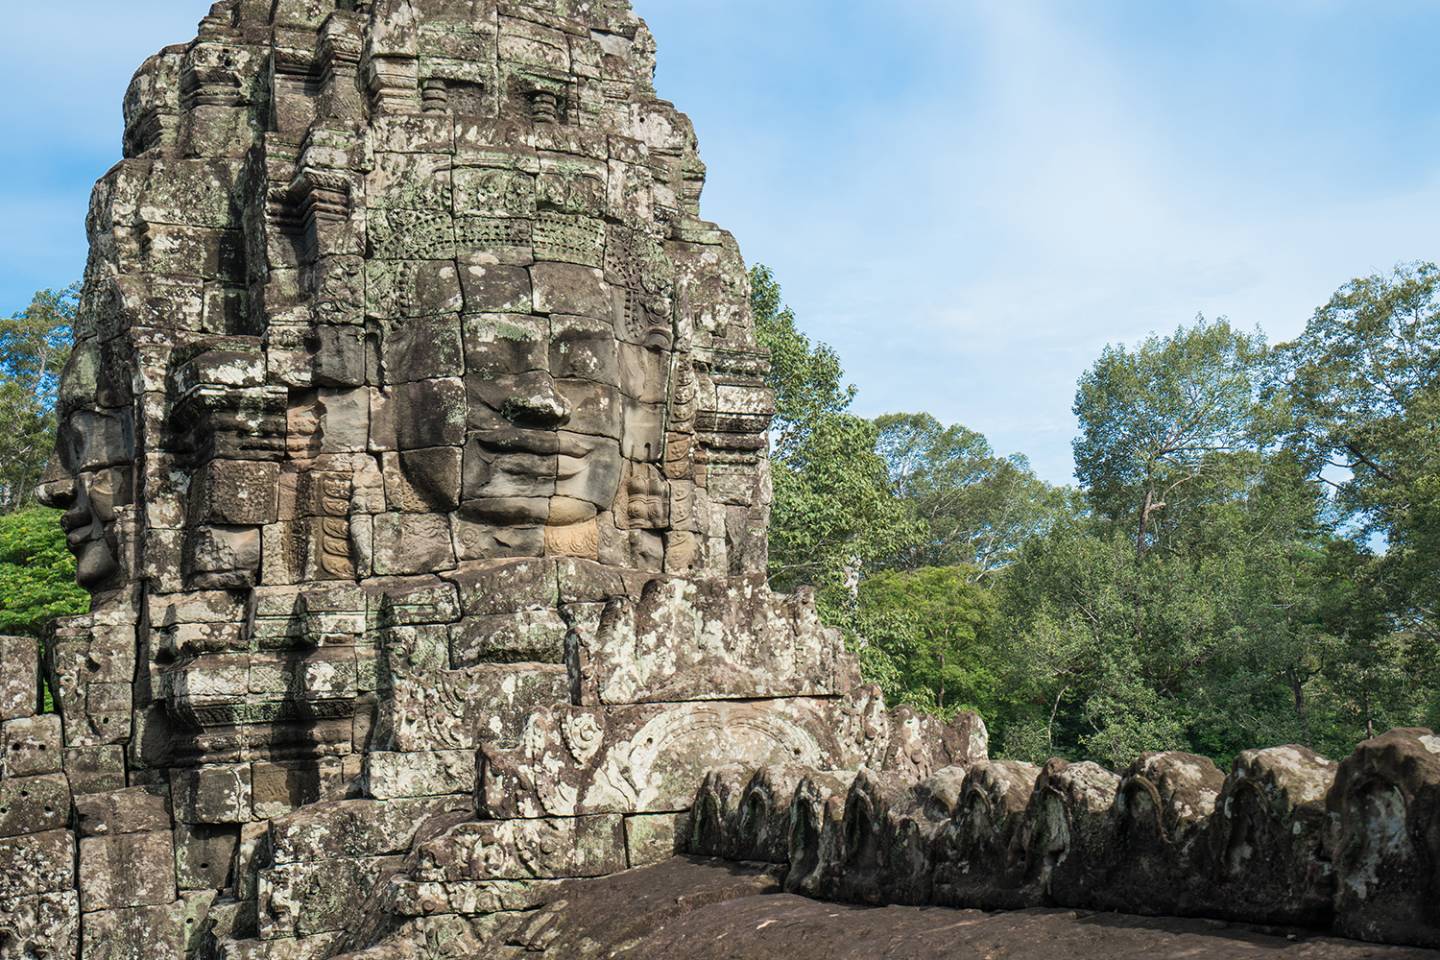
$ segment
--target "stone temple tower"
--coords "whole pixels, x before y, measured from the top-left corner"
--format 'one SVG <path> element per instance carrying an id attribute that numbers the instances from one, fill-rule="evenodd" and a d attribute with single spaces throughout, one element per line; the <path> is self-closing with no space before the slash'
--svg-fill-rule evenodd
<path id="1" fill-rule="evenodd" d="M 198 38 L 147 60 L 125 96 L 124 159 L 97 184 L 89 213 L 90 252 L 73 356 L 61 387 L 62 436 L 42 496 L 60 507 L 93 612 L 58 625 L 40 667 L 22 643 L 6 640 L 0 667 L 0 957 L 323 957 L 370 948 L 464 955 L 567 878 L 600 876 L 671 855 L 705 769 L 727 763 L 925 769 L 984 754 L 984 728 L 970 718 L 950 727 L 886 709 L 805 596 L 772 596 L 765 581 L 768 504 L 766 355 L 755 344 L 745 267 L 732 236 L 698 216 L 705 171 L 689 119 L 653 92 L 654 39 L 622 0 L 222 0 L 200 24 Z M 36 671 L 43 668 L 57 712 L 39 712 Z"/>

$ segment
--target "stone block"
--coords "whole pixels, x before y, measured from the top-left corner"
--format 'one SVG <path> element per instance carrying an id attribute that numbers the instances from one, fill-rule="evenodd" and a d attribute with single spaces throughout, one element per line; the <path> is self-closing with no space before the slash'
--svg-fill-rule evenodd
<path id="1" fill-rule="evenodd" d="M 282 763 L 257 760 L 252 766 L 252 806 L 256 819 L 265 820 L 285 815 L 302 806 L 326 799 L 342 799 L 348 783 L 344 773 L 344 764 L 337 758 L 327 758 L 316 761 L 294 761 Z"/>
<path id="2" fill-rule="evenodd" d="M 56 635 L 47 645 L 47 658 L 52 672 L 56 698 L 65 706 L 74 709 L 85 706 L 87 688 L 97 684 L 129 685 L 135 678 L 136 656 L 136 640 L 133 626 L 98 624 L 87 621 L 83 628 L 56 629 Z M 77 739 L 78 730 L 70 735 L 71 742 Z"/>
<path id="3" fill-rule="evenodd" d="M 1023 864 L 1010 859 L 1011 849 L 1041 770 L 1033 764 L 1016 761 L 981 761 L 971 767 L 962 786 L 955 816 L 941 831 L 937 840 L 933 898 L 938 903 L 956 907 L 973 906 L 992 908 L 1019 905 L 1025 899 L 1020 890 L 1024 883 Z"/>
<path id="4" fill-rule="evenodd" d="M 164 786 L 139 786 L 130 788 L 80 795 L 75 798 L 76 826 L 81 835 L 86 837 L 167 831 L 171 826 L 169 795 Z"/>
<path id="5" fill-rule="evenodd" d="M 424 879 L 446 882 L 465 881 L 585 878 L 612 874 L 626 869 L 626 852 L 623 817 L 616 816 L 480 821 L 460 824 L 419 846 L 419 875 Z"/>
<path id="6" fill-rule="evenodd" d="M 609 602 L 595 635 L 576 634 L 576 651 L 582 702 L 616 704 L 711 699 L 755 699 L 765 697 L 831 696 L 847 692 L 854 669 L 839 633 L 821 625 L 810 595 L 779 597 L 771 594 L 762 576 L 714 581 L 656 579 L 646 585 L 637 603 L 623 596 Z"/>
<path id="7" fill-rule="evenodd" d="M 689 829 L 685 844 L 685 853 L 696 856 L 733 858 L 737 847 L 737 825 L 741 798 L 756 771 L 743 763 L 735 763 L 709 769 L 697 789 L 689 816 Z"/>
<path id="8" fill-rule="evenodd" d="M 526 880 L 466 881 L 434 882 L 396 881 L 396 909 L 401 915 L 422 916 L 435 914 L 436 909 L 474 917 L 533 910 L 553 901 L 564 880 Z"/>
<path id="9" fill-rule="evenodd" d="M 211 460 L 192 481 L 190 521 L 199 523 L 240 526 L 256 526 L 276 521 L 279 464 L 265 461 Z"/>
<path id="10" fill-rule="evenodd" d="M 483 664 L 459 670 L 445 670 L 447 638 L 443 630 L 430 639 L 402 636 L 406 631 L 424 628 L 405 628 L 394 631 L 386 651 L 390 687 L 382 692 L 373 743 L 379 749 L 410 751 L 475 749 L 482 741 L 520 736 L 527 716 L 536 708 L 570 700 L 568 669 L 559 664 Z M 406 663 L 417 641 L 435 647 L 435 656 L 418 669 Z"/>
<path id="11" fill-rule="evenodd" d="M 794 796 L 801 781 L 814 774 L 813 769 L 788 764 L 761 768 L 752 775 L 741 792 L 729 844 L 721 845 L 726 855 L 747 861 L 781 863 L 787 862 L 789 854 L 791 808 Z"/>
<path id="12" fill-rule="evenodd" d="M 383 380 L 388 384 L 408 383 L 442 377 L 461 377 L 464 373 L 464 360 L 459 313 L 448 313 L 438 316 L 388 320 L 383 324 L 380 351 Z"/>
<path id="13" fill-rule="evenodd" d="M 183 904 L 183 927 L 185 939 L 184 948 L 188 957 L 198 951 L 208 931 L 208 922 L 211 907 L 217 896 L 216 890 L 189 890 L 182 893 L 180 898 Z"/>
<path id="14" fill-rule="evenodd" d="M 80 902 L 84 912 L 169 904 L 176 896 L 173 841 L 169 831 L 83 838 L 80 842 L 79 879 Z"/>
<path id="15" fill-rule="evenodd" d="M 437 577 L 425 576 L 410 578 L 397 578 L 369 585 L 366 591 L 367 625 L 370 629 L 421 624 L 449 623 L 459 619 L 460 609 L 455 585 Z"/>
<path id="16" fill-rule="evenodd" d="M 75 846 L 73 833 L 58 829 L 40 833 L 26 834 L 0 840 L 0 903 L 9 903 L 24 897 L 73 890 L 75 874 Z"/>
<path id="17" fill-rule="evenodd" d="M 168 904 L 99 911 L 84 917 L 82 955 L 88 960 L 154 960 L 159 957 L 180 957 L 185 955 L 186 931 L 186 909 L 184 900 L 176 900 Z"/>
<path id="18" fill-rule="evenodd" d="M 1205 875 L 1205 846 L 1202 835 L 1226 778 L 1210 759 L 1176 751 L 1144 754 L 1123 773 L 1107 825 L 1108 874 L 1100 888 L 1091 892 L 1097 903 L 1115 909 L 1133 909 L 1135 904 L 1144 904 L 1148 910 L 1170 914 L 1192 913 L 1213 888 L 1213 881 Z"/>
<path id="19" fill-rule="evenodd" d="M 460 378 L 423 379 L 393 387 L 393 411 L 395 426 L 395 442 L 400 450 L 414 450 L 463 445 L 465 438 L 465 384 Z"/>
<path id="20" fill-rule="evenodd" d="M 249 692 L 250 659 L 246 654 L 220 653 L 204 655 L 185 660 L 163 674 L 169 686 L 170 709 L 180 717 L 193 723 L 205 725 L 205 715 L 219 707 L 241 704 Z"/>
<path id="21" fill-rule="evenodd" d="M 622 596 L 638 601 L 646 584 L 654 578 L 652 574 L 577 558 L 557 558 L 555 562 L 561 604 L 602 604 Z"/>
<path id="22" fill-rule="evenodd" d="M 25 834 L 31 834 L 64 828 L 69 821 L 71 795 L 68 782 L 63 774 L 38 775 L 0 779 L 0 839 Z"/>
<path id="23" fill-rule="evenodd" d="M 565 639 L 569 628 L 556 609 L 537 608 L 505 614 L 468 616 L 449 628 L 450 664 L 456 669 L 483 663 L 563 663 L 565 655 Z"/>
<path id="24" fill-rule="evenodd" d="M 36 713 L 40 700 L 39 686 L 40 668 L 39 649 L 34 637 L 0 636 L 0 721 L 29 717 Z"/>
<path id="25" fill-rule="evenodd" d="M 80 745 L 85 742 L 98 745 L 124 743 L 131 736 L 132 686 L 129 681 L 118 683 L 91 683 L 86 687 L 84 723 L 89 728 L 83 739 L 72 735 L 68 716 L 66 740 L 67 745 Z"/>
<path id="26" fill-rule="evenodd" d="M 386 513 L 374 517 L 374 565 L 376 574 L 384 576 L 434 573 L 453 568 L 456 564 L 449 518 L 443 515 L 412 513 Z"/>
<path id="27" fill-rule="evenodd" d="M 417 834 L 429 821 L 474 811 L 472 798 L 444 797 L 386 801 L 358 799 L 316 804 L 270 822 L 270 853 L 275 864 L 282 864 L 343 858 L 368 858 L 408 852 Z"/>
<path id="28" fill-rule="evenodd" d="M 215 824 L 242 823 L 252 818 L 252 791 L 251 768 L 248 763 L 234 764 L 218 764 L 172 770 L 170 774 L 171 792 L 175 818 L 178 822 Z"/>
<path id="29" fill-rule="evenodd" d="M 259 528 L 230 526 L 208 525 L 194 528 L 186 547 L 191 584 L 207 589 L 244 589 L 254 585 L 257 581 L 261 552 L 261 537 Z"/>
<path id="30" fill-rule="evenodd" d="M 471 263 L 462 265 L 460 276 L 466 313 L 514 313 L 529 314 L 533 306 L 533 294 L 529 272 L 525 268 L 511 265 Z"/>
<path id="31" fill-rule="evenodd" d="M 1207 826 L 1208 871 L 1214 879 L 1207 887 L 1207 906 L 1214 915 L 1255 922 L 1281 922 L 1298 926 L 1326 927 L 1334 893 L 1333 873 L 1316 868 L 1327 860 L 1325 800 L 1335 780 L 1338 765 L 1303 747 L 1296 745 L 1243 752 L 1235 759 Z"/>
<path id="32" fill-rule="evenodd" d="M 212 935 L 221 946 L 222 955 L 230 955 L 242 944 L 254 947 L 258 943 L 257 902 L 253 895 L 247 899 L 238 899 L 225 896 L 216 896 L 207 904 L 201 936 Z M 192 896 L 199 896 L 206 892 L 192 891 L 181 896 L 187 900 Z"/>
<path id="33" fill-rule="evenodd" d="M 624 823 L 627 863 L 631 869 L 662 862 L 684 852 L 684 843 L 689 829 L 689 815 L 685 813 L 662 813 L 626 817 Z"/>
<path id="34" fill-rule="evenodd" d="M 421 450 L 409 450 L 384 454 L 382 458 L 386 500 L 390 510 L 413 513 L 446 512 L 454 510 L 460 502 L 461 470 L 461 450 L 453 447 L 438 447 Z"/>
<path id="35" fill-rule="evenodd" d="M 353 699 L 357 693 L 356 659 L 355 647 L 338 646 L 307 650 L 252 654 L 249 658 L 248 692 L 264 700 L 278 699 L 282 697 L 296 701 L 332 701 Z"/>
<path id="36" fill-rule="evenodd" d="M 53 714 L 7 720 L 0 724 L 0 774 L 8 778 L 61 772 L 63 760 L 61 717 Z"/>
<path id="37" fill-rule="evenodd" d="M 1079 905 L 1088 903 L 1102 882 L 1106 857 L 1107 827 L 1121 777 L 1092 762 L 1069 763 L 1054 758 L 1043 766 L 1015 839 L 1027 866 L 1025 882 L 1041 896 L 1053 901 Z"/>
<path id="38" fill-rule="evenodd" d="M 180 824 L 176 825 L 174 832 L 174 871 L 179 889 L 183 891 L 206 890 L 216 891 L 228 887 L 234 874 L 234 863 L 241 830 L 237 825 Z"/>
<path id="39" fill-rule="evenodd" d="M 364 384 L 366 371 L 365 331 L 363 327 L 348 325 L 318 324 L 308 333 L 307 340 L 312 347 L 312 384 L 324 387 L 357 387 Z"/>
<path id="40" fill-rule="evenodd" d="M 1434 867 L 1434 851 L 1440 847 L 1440 829 L 1432 812 L 1440 808 L 1440 736 L 1425 728 L 1401 728 L 1363 742 L 1338 767 L 1333 785 L 1325 799 L 1330 828 L 1328 844 L 1336 876 L 1334 904 L 1336 929 L 1347 936 L 1370 941 L 1440 947 L 1440 928 L 1432 908 L 1440 887 Z"/>
<path id="41" fill-rule="evenodd" d="M 564 705 L 534 712 L 519 746 L 484 745 L 479 799 L 481 812 L 490 816 L 575 816 L 605 813 L 659 813 L 687 808 L 708 769 L 736 762 L 814 766 L 860 764 L 859 746 L 836 705 L 821 700 L 792 699 L 753 702 L 723 701 L 596 708 Z"/>
<path id="42" fill-rule="evenodd" d="M 450 794 L 473 794 L 476 780 L 476 754 L 474 750 L 452 750 L 402 753 L 377 751 L 366 755 L 366 782 L 369 795 L 379 800 L 439 796 Z"/>
<path id="43" fill-rule="evenodd" d="M 92 793 L 100 793 L 124 788 L 126 784 L 124 748 L 118 745 L 102 745 L 98 746 L 67 747 L 64 752 L 64 767 L 73 793 L 77 796 Z"/>
<path id="44" fill-rule="evenodd" d="M 537 607 L 555 607 L 558 603 L 558 583 L 555 562 L 547 559 L 518 559 L 468 564 L 445 578 L 456 583 L 463 613 L 467 615 L 490 615 Z"/>
<path id="45" fill-rule="evenodd" d="M 342 930 L 354 923 L 356 904 L 364 902 L 382 879 L 398 870 L 402 864 L 401 857 L 382 857 L 364 858 L 342 857 L 323 861 L 280 864 L 261 871 L 258 892 L 258 928 L 261 939 L 269 941 L 291 937 L 312 935 Z"/>
<path id="46" fill-rule="evenodd" d="M 235 874 L 234 897 L 239 901 L 255 901 L 258 872 L 261 865 L 270 863 L 272 846 L 269 823 L 254 822 L 241 825 L 235 857 Z"/>

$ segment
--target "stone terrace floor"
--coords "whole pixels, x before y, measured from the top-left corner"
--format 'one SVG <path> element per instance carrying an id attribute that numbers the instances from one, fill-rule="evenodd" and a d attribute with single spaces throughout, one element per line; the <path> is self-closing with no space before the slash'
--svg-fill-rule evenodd
<path id="1" fill-rule="evenodd" d="M 659 865 L 602 880 L 574 882 L 554 904 L 525 924 L 510 940 L 513 955 L 626 960 L 848 960 L 1118 960 L 1146 958 L 1265 958 L 1269 960 L 1434 960 L 1440 952 L 1377 945 L 1200 920 L 1143 917 L 1067 910 L 1028 910 L 1002 913 L 917 907 L 873 908 L 824 903 L 778 892 L 773 874 L 732 864 L 678 858 Z"/>

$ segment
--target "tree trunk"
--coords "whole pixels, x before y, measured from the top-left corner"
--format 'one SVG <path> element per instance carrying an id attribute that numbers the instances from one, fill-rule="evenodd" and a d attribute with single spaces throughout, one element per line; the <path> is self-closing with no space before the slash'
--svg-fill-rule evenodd
<path id="1" fill-rule="evenodd" d="M 938 682 L 937 701 L 937 707 L 943 714 L 945 697 L 944 676 L 945 656 L 943 652 L 939 655 L 939 663 L 940 673 Z"/>

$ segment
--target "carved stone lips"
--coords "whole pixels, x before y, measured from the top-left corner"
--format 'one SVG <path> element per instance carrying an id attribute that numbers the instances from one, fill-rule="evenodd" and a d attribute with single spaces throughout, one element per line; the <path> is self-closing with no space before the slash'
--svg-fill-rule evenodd
<path id="1" fill-rule="evenodd" d="M 580 435 L 554 431 L 519 429 L 486 430 L 473 434 L 480 444 L 494 452 L 582 458 L 588 455 L 592 448 Z"/>

